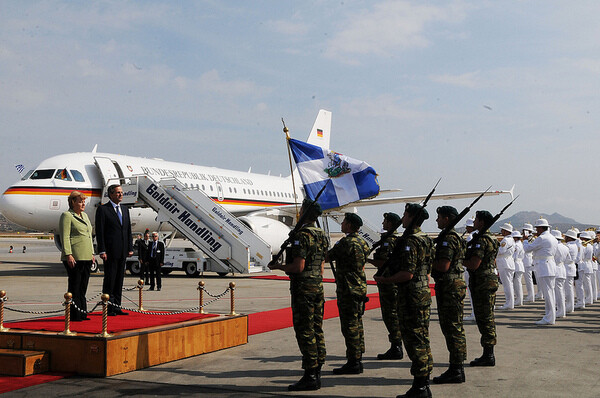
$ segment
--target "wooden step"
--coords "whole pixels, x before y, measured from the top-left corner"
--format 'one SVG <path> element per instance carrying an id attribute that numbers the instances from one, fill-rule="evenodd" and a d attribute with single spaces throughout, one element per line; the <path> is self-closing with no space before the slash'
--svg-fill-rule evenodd
<path id="1" fill-rule="evenodd" d="M 0 374 L 12 376 L 27 376 L 47 372 L 49 369 L 49 353 L 45 351 L 35 351 L 15 349 L 0 348 Z"/>

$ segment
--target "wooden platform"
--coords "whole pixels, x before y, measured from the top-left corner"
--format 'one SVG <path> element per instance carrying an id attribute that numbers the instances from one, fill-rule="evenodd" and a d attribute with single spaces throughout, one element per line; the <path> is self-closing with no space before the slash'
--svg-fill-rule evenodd
<path id="1" fill-rule="evenodd" d="M 214 317 L 142 329 L 119 332 L 110 337 L 101 337 L 91 334 L 79 333 L 75 336 L 64 336 L 54 332 L 21 330 L 15 329 L 0 333 L 0 348 L 16 350 L 43 351 L 49 354 L 49 371 L 68 372 L 91 376 L 110 376 L 193 356 L 248 343 L 248 323 L 246 315 Z"/>
<path id="2" fill-rule="evenodd" d="M 0 374 L 12 376 L 27 376 L 47 372 L 49 369 L 49 354 L 44 351 L 32 351 L 16 349 L 0 348 Z"/>

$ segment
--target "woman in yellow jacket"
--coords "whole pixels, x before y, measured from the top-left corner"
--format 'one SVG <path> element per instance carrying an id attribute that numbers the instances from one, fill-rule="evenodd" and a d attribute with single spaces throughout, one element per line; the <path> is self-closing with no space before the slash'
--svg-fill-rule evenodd
<path id="1" fill-rule="evenodd" d="M 85 202 L 86 196 L 78 191 L 73 191 L 68 197 L 69 210 L 62 214 L 60 220 L 60 235 L 62 239 L 62 251 L 61 258 L 68 274 L 68 291 L 72 293 L 73 304 L 78 308 L 71 307 L 71 321 L 82 321 L 88 319 L 87 315 L 86 294 L 90 273 L 91 266 L 95 259 L 93 253 L 92 230 L 92 226 L 88 217 L 85 211 Z"/>

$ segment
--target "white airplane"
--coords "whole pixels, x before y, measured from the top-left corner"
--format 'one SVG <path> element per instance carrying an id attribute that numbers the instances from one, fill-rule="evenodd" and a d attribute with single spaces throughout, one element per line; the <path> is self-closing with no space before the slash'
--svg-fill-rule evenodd
<path id="1" fill-rule="evenodd" d="M 156 180 L 165 177 L 175 177 L 189 188 L 195 188 L 202 191 L 239 218 L 275 249 L 287 236 L 294 221 L 295 204 L 302 201 L 304 194 L 299 178 L 296 178 L 296 189 L 292 188 L 291 176 L 281 177 L 173 162 L 163 160 L 96 152 L 96 148 L 91 152 L 63 154 L 46 159 L 5 191 L 0 198 L 0 212 L 11 221 L 28 228 L 58 234 L 59 216 L 68 209 L 67 197 L 75 189 L 90 197 L 85 210 L 93 223 L 96 207 L 101 203 L 103 193 L 109 179 L 122 178 L 144 174 Z M 329 148 L 331 128 L 331 111 L 320 110 L 306 142 L 325 148 Z M 160 224 L 156 221 L 157 212 L 147 207 L 134 206 L 130 211 L 133 231 L 156 230 Z M 369 205 L 390 204 L 422 200 L 427 195 L 390 198 L 377 198 L 361 200 L 348 205 L 353 207 Z M 433 195 L 432 199 L 452 199 L 478 196 L 482 192 L 465 192 L 461 193 Z M 512 194 L 512 190 L 489 192 L 485 195 Z"/>

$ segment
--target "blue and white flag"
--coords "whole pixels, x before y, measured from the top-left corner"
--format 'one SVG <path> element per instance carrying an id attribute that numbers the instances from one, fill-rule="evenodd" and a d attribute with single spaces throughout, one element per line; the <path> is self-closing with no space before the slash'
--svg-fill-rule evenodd
<path id="1" fill-rule="evenodd" d="M 19 173 L 20 174 L 22 174 L 24 170 L 24 166 L 21 164 L 17 164 L 19 165 L 15 165 L 15 167 Z"/>
<path id="2" fill-rule="evenodd" d="M 373 197 L 379 194 L 379 187 L 376 171 L 367 163 L 305 142 L 292 139 L 288 139 L 289 144 L 307 195 L 310 199 L 314 199 L 325 183 L 327 186 L 317 201 L 323 210 L 337 207 L 363 199 Z"/>

